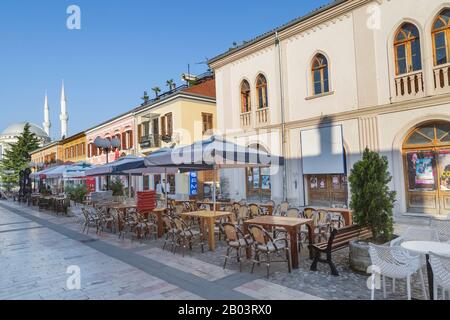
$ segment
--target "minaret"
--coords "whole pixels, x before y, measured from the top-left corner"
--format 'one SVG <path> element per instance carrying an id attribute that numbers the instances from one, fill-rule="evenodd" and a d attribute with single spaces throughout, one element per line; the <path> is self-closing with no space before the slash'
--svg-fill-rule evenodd
<path id="1" fill-rule="evenodd" d="M 51 125 L 49 113 L 48 97 L 46 92 L 45 96 L 44 109 L 44 120 L 43 124 L 44 130 L 49 137 L 50 137 L 50 131 Z"/>
<path id="2" fill-rule="evenodd" d="M 67 137 L 68 131 L 68 122 L 69 118 L 67 112 L 66 97 L 65 95 L 64 82 L 62 82 L 61 99 L 61 112 L 60 116 L 61 126 L 61 138 L 63 138 Z"/>

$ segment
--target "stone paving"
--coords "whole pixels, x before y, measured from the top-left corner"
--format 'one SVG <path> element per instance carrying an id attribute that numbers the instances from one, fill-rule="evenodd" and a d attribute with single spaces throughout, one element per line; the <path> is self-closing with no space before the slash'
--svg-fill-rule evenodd
<path id="1" fill-rule="evenodd" d="M 370 299 L 370 292 L 366 287 L 367 276 L 354 273 L 348 267 L 348 250 L 337 252 L 334 257 L 340 273 L 339 277 L 330 276 L 328 266 L 319 264 L 318 272 L 309 271 L 310 263 L 306 250 L 301 251 L 300 268 L 289 274 L 285 263 L 273 264 L 268 279 L 264 265 L 255 268 L 255 274 L 250 273 L 251 261 L 244 261 L 242 273 L 236 260 L 230 259 L 226 269 L 222 269 L 226 247 L 225 243 L 219 241 L 217 251 L 201 253 L 200 247 L 196 247 L 183 258 L 179 253 L 175 254 L 162 250 L 163 240 L 132 241 L 128 239 L 122 240 L 115 234 L 107 232 L 97 235 L 92 228 L 88 236 L 81 232 L 81 219 L 79 208 L 72 208 L 72 217 L 62 217 L 10 202 L 1 201 L 0 206 L 0 263 L 2 270 L 0 277 L 0 299 L 183 299 L 271 299 L 294 300 L 339 299 Z M 69 276 L 66 269 L 72 265 L 79 266 L 81 271 L 81 290 L 67 290 L 66 282 Z M 390 293 L 388 280 L 388 299 L 405 299 L 406 283 L 398 280 L 396 294 Z M 421 287 L 413 277 L 413 298 L 423 299 Z M 408 221 L 396 225 L 398 233 L 406 228 Z M 382 299 L 382 293 L 376 292 L 376 299 Z M 423 224 L 423 220 L 418 220 L 416 224 Z"/>

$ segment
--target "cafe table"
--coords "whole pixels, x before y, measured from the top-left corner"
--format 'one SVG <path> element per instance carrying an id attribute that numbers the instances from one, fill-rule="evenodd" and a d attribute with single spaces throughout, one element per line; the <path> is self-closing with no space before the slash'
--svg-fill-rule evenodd
<path id="1" fill-rule="evenodd" d="M 338 213 L 342 214 L 344 220 L 345 226 L 349 226 L 353 225 L 352 212 L 350 209 L 342 208 L 317 208 L 317 210 L 321 210 L 326 211 L 332 213 Z"/>
<path id="2" fill-rule="evenodd" d="M 215 239 L 215 233 L 214 231 L 216 220 L 220 218 L 226 218 L 232 216 L 233 214 L 232 212 L 212 211 L 197 211 L 191 212 L 181 213 L 181 217 L 186 219 L 191 218 L 200 218 L 200 227 L 201 225 L 203 236 L 207 230 L 208 236 L 208 243 L 210 251 L 215 251 L 216 246 Z"/>
<path id="3" fill-rule="evenodd" d="M 299 229 L 302 225 L 306 225 L 308 229 L 308 237 L 310 247 L 313 243 L 313 233 L 314 227 L 312 219 L 292 218 L 288 217 L 272 216 L 258 216 L 258 217 L 248 220 L 244 222 L 244 228 L 247 233 L 248 231 L 248 225 L 259 225 L 263 227 L 271 230 L 272 228 L 279 227 L 286 229 L 289 235 L 290 239 L 290 249 L 292 268 L 297 269 L 299 268 L 298 245 L 298 235 Z M 312 258 L 312 250 L 308 250 L 310 251 L 310 258 Z"/>
<path id="4" fill-rule="evenodd" d="M 425 254 L 426 258 L 427 270 L 428 281 L 429 287 L 429 295 L 431 301 L 434 297 L 434 284 L 432 266 L 431 268 L 429 252 L 440 255 L 450 256 L 450 244 L 446 243 L 437 242 L 431 241 L 406 241 L 401 244 L 401 247 L 413 253 L 420 254 Z"/>

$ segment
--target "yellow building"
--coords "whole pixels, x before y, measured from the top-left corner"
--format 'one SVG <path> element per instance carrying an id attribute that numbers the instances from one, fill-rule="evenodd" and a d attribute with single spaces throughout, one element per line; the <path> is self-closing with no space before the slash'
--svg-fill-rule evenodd
<path id="1" fill-rule="evenodd" d="M 136 153 L 140 156 L 148 155 L 164 147 L 187 145 L 204 139 L 212 135 L 217 123 L 216 116 L 216 101 L 215 80 L 213 75 L 208 74 L 193 80 L 190 84 L 176 88 L 143 105 L 135 111 L 137 129 L 136 140 Z M 170 185 L 170 194 L 189 194 L 189 184 L 187 175 L 168 175 L 166 182 Z M 151 177 L 144 177 L 143 184 L 143 189 L 156 188 L 163 178 L 159 175 Z M 199 173 L 198 178 L 200 195 L 205 180 L 210 181 L 210 173 Z"/>
<path id="2" fill-rule="evenodd" d="M 36 150 L 31 153 L 31 161 L 37 165 L 37 167 L 47 167 L 56 164 L 60 164 L 64 162 L 62 141 L 56 141 L 45 145 L 42 147 Z"/>
<path id="3" fill-rule="evenodd" d="M 86 134 L 82 132 L 67 138 L 62 141 L 63 146 L 63 154 L 64 162 L 71 162 L 75 163 L 83 161 L 87 161 L 86 150 Z"/>

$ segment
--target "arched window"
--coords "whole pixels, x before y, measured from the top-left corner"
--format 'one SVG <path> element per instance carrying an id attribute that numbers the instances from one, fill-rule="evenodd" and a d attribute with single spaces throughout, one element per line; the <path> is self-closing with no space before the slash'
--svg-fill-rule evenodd
<path id="1" fill-rule="evenodd" d="M 435 65 L 441 65 L 450 62 L 449 57 L 450 52 L 449 51 L 450 27 L 450 9 L 444 9 L 438 16 L 434 22 L 432 32 L 433 45 L 434 55 L 434 61 Z"/>
<path id="2" fill-rule="evenodd" d="M 394 42 L 395 53 L 396 71 L 396 75 L 400 75 L 411 72 L 417 71 L 422 69 L 421 53 L 420 44 L 420 39 L 419 32 L 416 26 L 410 23 L 404 23 L 399 29 L 396 34 Z"/>
<path id="3" fill-rule="evenodd" d="M 241 84 L 241 111 L 242 113 L 246 113 L 251 111 L 251 96 L 250 83 L 249 85 L 248 81 L 244 80 Z"/>
<path id="4" fill-rule="evenodd" d="M 326 57 L 322 54 L 318 54 L 313 58 L 312 67 L 312 73 L 313 83 L 314 95 L 318 95 L 329 92 L 329 77 L 328 62 Z"/>
<path id="5" fill-rule="evenodd" d="M 257 78 L 256 86 L 258 102 L 258 109 L 260 109 L 268 107 L 268 96 L 267 91 L 268 93 L 267 85 L 267 81 L 264 75 L 260 74 Z"/>

